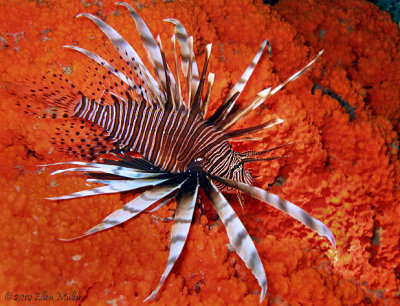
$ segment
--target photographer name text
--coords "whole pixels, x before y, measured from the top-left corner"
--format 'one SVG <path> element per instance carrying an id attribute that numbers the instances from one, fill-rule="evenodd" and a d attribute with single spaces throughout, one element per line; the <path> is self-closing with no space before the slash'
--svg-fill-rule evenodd
<path id="1" fill-rule="evenodd" d="M 82 301 L 84 296 L 79 295 L 78 291 L 68 292 L 61 292 L 57 291 L 56 293 L 50 293 L 46 290 L 43 291 L 41 291 L 30 293 L 19 293 L 7 292 L 3 298 L 7 301 L 44 301 L 42 302 L 51 301 L 63 302 L 70 301 Z"/>

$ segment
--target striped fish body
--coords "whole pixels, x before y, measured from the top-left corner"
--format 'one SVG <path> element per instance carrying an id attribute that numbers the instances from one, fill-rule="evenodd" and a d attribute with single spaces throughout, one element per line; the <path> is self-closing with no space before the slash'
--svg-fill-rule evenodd
<path id="1" fill-rule="evenodd" d="M 99 125 L 104 129 L 115 144 L 116 150 L 137 152 L 161 170 L 173 173 L 182 173 L 188 171 L 205 171 L 212 174 L 231 178 L 229 168 L 235 155 L 226 133 L 220 131 L 214 126 L 209 124 L 199 116 L 190 114 L 183 108 L 176 110 L 162 108 L 158 106 L 149 105 L 145 100 L 133 101 L 128 93 L 126 101 L 118 100 L 112 105 L 103 105 L 93 100 L 89 100 L 83 96 L 75 108 L 74 116 L 87 120 Z"/>
<path id="2" fill-rule="evenodd" d="M 132 218 L 145 211 L 153 212 L 175 197 L 177 205 L 171 232 L 171 245 L 167 263 L 158 285 L 146 300 L 155 298 L 182 251 L 188 235 L 200 187 L 211 202 L 226 229 L 230 244 L 251 271 L 260 286 L 260 302 L 266 297 L 267 281 L 263 265 L 253 241 L 221 190 L 235 190 L 242 204 L 241 193 L 245 193 L 282 211 L 328 239 L 332 245 L 336 247 L 334 236 L 327 226 L 296 205 L 262 189 L 252 186 L 252 175 L 243 165 L 248 162 L 273 159 L 255 157 L 283 146 L 259 152 L 234 152 L 228 140 L 249 135 L 282 123 L 282 119 L 274 119 L 258 125 L 236 130 L 230 130 L 236 123 L 265 102 L 270 97 L 306 71 L 322 53 L 297 72 L 275 88 L 267 88 L 259 92 L 249 105 L 242 107 L 233 107 L 242 92 L 266 46 L 271 50 L 267 40 L 263 42 L 251 63 L 214 113 L 208 116 L 207 112 L 214 75 L 206 73 L 212 45 L 207 45 L 203 70 L 200 75 L 193 51 L 193 39 L 187 35 L 185 28 L 175 19 L 166 19 L 176 27 L 172 38 L 176 72 L 172 73 L 166 60 L 160 39 L 155 39 L 144 22 L 129 4 L 118 1 L 117 5 L 125 7 L 135 22 L 154 73 L 150 73 L 132 46 L 115 30 L 96 16 L 84 13 L 77 16 L 91 19 L 112 43 L 125 66 L 119 70 L 100 56 L 88 50 L 75 46 L 65 46 L 86 56 L 97 65 L 91 72 L 95 77 L 99 65 L 107 72 L 98 80 L 94 80 L 95 87 L 92 92 L 103 92 L 98 100 L 87 98 L 91 93 L 83 93 L 66 79 L 53 73 L 50 80 L 44 76 L 30 88 L 24 84 L 10 88 L 9 92 L 26 104 L 26 110 L 39 117 L 73 120 L 63 135 L 61 127 L 58 133 L 61 144 L 66 146 L 66 151 L 82 158 L 94 158 L 98 153 L 132 151 L 142 154 L 143 158 L 134 158 L 125 154 L 115 154 L 113 160 L 103 159 L 96 162 L 73 161 L 54 165 L 67 164 L 74 167 L 54 171 L 52 175 L 67 172 L 81 172 L 90 176 L 89 182 L 101 183 L 101 186 L 50 199 L 61 200 L 136 190 L 146 187 L 145 191 L 108 216 L 81 236 L 62 240 L 70 241 L 111 228 Z M 90 130 L 85 133 L 89 138 L 80 138 L 86 122 L 92 123 Z M 180 45 L 181 55 L 180 72 L 175 42 Z M 59 89 L 50 88 L 56 79 L 63 83 Z M 185 92 L 181 90 L 179 75 L 184 76 Z M 203 89 L 207 83 L 207 91 L 203 101 Z M 103 131 L 97 132 L 93 125 L 98 125 Z M 49 86 L 43 84 L 45 79 Z M 245 137 L 241 141 L 250 139 Z"/>

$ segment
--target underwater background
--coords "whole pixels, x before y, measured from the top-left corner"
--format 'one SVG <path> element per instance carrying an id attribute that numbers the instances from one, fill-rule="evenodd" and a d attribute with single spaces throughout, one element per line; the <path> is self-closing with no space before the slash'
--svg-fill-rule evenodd
<path id="1" fill-rule="evenodd" d="M 293 141 L 284 152 L 287 158 L 252 165 L 256 185 L 265 188 L 298 205 L 328 225 L 335 235 L 338 247 L 334 251 L 328 242 L 286 215 L 248 197 L 242 210 L 234 195 L 227 196 L 255 242 L 268 277 L 268 292 L 264 304 L 294 305 L 307 304 L 325 305 L 400 304 L 400 175 L 399 152 L 400 114 L 400 68 L 398 19 L 369 2 L 361 0 L 340 1 L 282 0 L 272 6 L 259 1 L 136 1 L 130 1 L 154 34 L 160 34 L 168 60 L 172 60 L 170 38 L 174 29 L 161 20 L 169 17 L 178 18 L 194 38 L 194 50 L 202 64 L 205 44 L 214 43 L 209 71 L 216 73 L 211 108 L 215 109 L 249 63 L 263 40 L 268 38 L 272 47 L 272 57 L 263 56 L 239 102 L 246 104 L 261 89 L 278 84 L 299 69 L 324 48 L 324 54 L 305 75 L 274 96 L 264 108 L 242 123 L 242 127 L 261 122 L 275 114 L 285 120 L 284 124 L 264 133 L 261 140 L 233 144 L 236 151 L 263 150 Z M 50 140 L 61 122 L 27 116 L 6 91 L 0 88 L 0 204 L 0 304 L 10 303 L 17 298 L 28 304 L 39 304 L 38 297 L 43 301 L 67 299 L 76 304 L 123 305 L 141 304 L 157 284 L 167 259 L 171 223 L 154 219 L 150 214 L 143 214 L 118 227 L 69 243 L 58 241 L 58 237 L 73 237 L 81 234 L 132 198 L 134 194 L 117 194 L 57 202 L 49 201 L 45 197 L 59 196 L 87 188 L 84 175 L 52 175 L 40 165 L 76 159 L 59 152 Z M 65 44 L 74 44 L 93 50 L 104 48 L 106 39 L 91 21 L 74 18 L 78 13 L 88 12 L 101 17 L 121 33 L 135 48 L 142 59 L 146 58 L 133 23 L 128 14 L 114 5 L 114 1 L 97 0 L 65 1 L 0 1 L 0 81 L 11 82 L 28 79 L 37 81 L 46 72 L 67 74 L 79 84 L 85 74 L 87 59 L 78 53 L 62 48 Z M 254 277 L 235 253 L 230 251 L 225 229 L 205 200 L 205 216 L 197 214 L 182 254 L 155 303 L 172 305 L 201 304 L 209 305 L 242 304 L 258 305 L 259 287 Z M 160 218 L 172 215 L 174 204 L 164 207 L 157 213 Z"/>

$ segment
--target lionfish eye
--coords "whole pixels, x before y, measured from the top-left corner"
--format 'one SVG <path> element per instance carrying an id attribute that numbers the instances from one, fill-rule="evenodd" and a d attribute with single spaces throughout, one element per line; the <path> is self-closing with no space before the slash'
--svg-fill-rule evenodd
<path id="1" fill-rule="evenodd" d="M 242 166 L 242 165 L 241 161 L 240 163 L 233 165 L 232 170 L 233 171 L 237 169 Z"/>

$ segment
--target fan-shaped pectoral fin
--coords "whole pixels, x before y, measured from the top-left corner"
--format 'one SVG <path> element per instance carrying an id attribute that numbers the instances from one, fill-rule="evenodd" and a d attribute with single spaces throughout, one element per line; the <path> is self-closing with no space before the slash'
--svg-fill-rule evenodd
<path id="1" fill-rule="evenodd" d="M 268 192 L 260 188 L 231 180 L 226 178 L 215 176 L 210 176 L 215 180 L 228 186 L 239 190 L 253 197 L 278 209 L 284 212 L 319 234 L 319 235 L 327 238 L 335 249 L 336 245 L 334 235 L 326 225 L 317 219 L 313 217 L 305 211 L 296 205 L 288 201 L 283 199 L 276 195 Z"/>
<path id="2" fill-rule="evenodd" d="M 198 191 L 198 176 L 190 178 L 182 187 L 181 190 L 177 196 L 177 207 L 171 233 L 171 245 L 167 265 L 162 275 L 159 283 L 155 290 L 143 301 L 146 301 L 154 298 L 173 267 L 176 261 L 181 253 L 188 235 L 192 220 Z"/>
<path id="3" fill-rule="evenodd" d="M 209 178 L 204 178 L 201 183 L 201 186 L 212 203 L 223 223 L 226 229 L 230 243 L 240 257 L 256 278 L 261 288 L 260 302 L 264 299 L 267 289 L 267 281 L 263 265 L 253 242 L 242 223 L 230 205 L 222 194 L 212 182 Z"/>
<path id="4" fill-rule="evenodd" d="M 175 177 L 163 182 L 144 192 L 126 204 L 121 208 L 115 211 L 105 218 L 102 222 L 90 229 L 82 235 L 71 239 L 60 238 L 60 240 L 65 241 L 72 241 L 118 225 L 128 220 L 137 215 L 158 201 L 169 195 L 172 192 L 180 188 L 187 179 L 180 177 Z"/>

